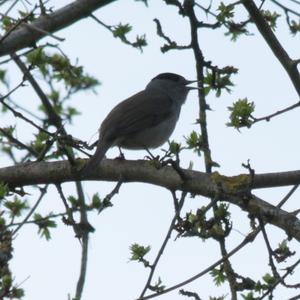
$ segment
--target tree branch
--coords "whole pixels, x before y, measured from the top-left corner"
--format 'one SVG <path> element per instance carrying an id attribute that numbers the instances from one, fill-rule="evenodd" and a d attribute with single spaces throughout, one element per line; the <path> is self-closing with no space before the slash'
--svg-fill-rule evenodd
<path id="1" fill-rule="evenodd" d="M 208 273 L 219 265 L 239 251 L 254 240 L 259 232 L 261 232 L 259 228 L 251 232 L 245 237 L 241 243 L 229 252 L 228 252 L 226 256 L 223 257 L 199 273 L 195 275 L 180 283 L 165 289 L 162 292 L 158 293 L 154 293 L 144 297 L 136 299 L 137 300 L 142 300 L 151 299 L 161 295 L 164 294 L 168 293 L 181 287 L 188 284 L 201 277 Z"/>
<path id="2" fill-rule="evenodd" d="M 31 27 L 27 26 L 22 26 L 9 34 L 1 44 L 0 51 L 0 56 L 11 54 L 20 49 L 33 46 L 36 42 L 48 34 L 55 32 L 76 22 L 83 18 L 88 17 L 91 13 L 97 9 L 115 1 L 116 0 L 77 0 L 61 8 L 50 14 L 39 17 L 38 19 L 30 23 Z"/>
<path id="3" fill-rule="evenodd" d="M 300 242 L 300 222 L 294 214 L 284 211 L 253 195 L 249 194 L 251 183 L 251 189 L 278 187 L 300 184 L 300 170 L 295 171 L 261 174 L 253 175 L 255 176 L 244 174 L 232 177 L 222 176 L 216 172 L 209 174 L 197 171 L 183 170 L 187 178 L 184 182 L 172 167 L 164 167 L 160 169 L 156 169 L 149 161 L 118 161 L 106 159 L 86 177 L 82 178 L 80 173 L 71 167 L 68 161 L 30 163 L 0 169 L 0 182 L 7 183 L 10 187 L 67 182 L 71 181 L 86 180 L 95 180 L 118 181 L 121 175 L 123 182 L 142 182 L 157 185 L 174 191 L 179 190 L 201 195 L 206 197 L 213 198 L 217 195 L 222 201 L 226 201 L 238 206 L 254 216 L 259 216 L 266 222 L 274 225 L 282 229 L 290 236 L 295 238 Z"/>
<path id="4" fill-rule="evenodd" d="M 140 160 L 128 160 L 122 161 L 109 159 L 105 159 L 86 176 L 82 178 L 80 173 L 72 168 L 67 160 L 62 161 L 44 162 L 31 162 L 8 167 L 0 168 L 0 182 L 5 182 L 12 186 L 18 187 L 41 184 L 60 183 L 81 180 L 91 180 L 118 181 L 121 175 L 122 182 L 142 182 L 157 185 L 172 190 L 180 190 L 203 195 L 206 197 L 215 197 L 215 193 L 220 192 L 220 185 L 222 185 L 222 191 L 226 192 L 230 190 L 241 192 L 250 187 L 245 185 L 252 180 L 251 185 L 251 189 L 255 189 L 279 187 L 295 185 L 300 183 L 300 170 L 281 172 L 265 173 L 252 175 L 242 174 L 235 176 L 223 176 L 216 172 L 209 174 L 203 172 L 184 169 L 181 170 L 185 173 L 187 179 L 184 183 L 181 178 L 173 168 L 168 166 L 158 169 L 148 161 Z M 80 165 L 85 163 L 86 159 L 81 159 Z"/>
<path id="5" fill-rule="evenodd" d="M 295 61 L 291 59 L 285 50 L 282 46 L 270 27 L 267 22 L 261 14 L 259 10 L 255 4 L 252 0 L 243 0 L 242 2 L 244 6 L 247 10 L 256 26 L 259 31 L 263 37 L 274 54 L 280 62 L 288 74 L 299 96 L 300 96 L 300 76 Z"/>

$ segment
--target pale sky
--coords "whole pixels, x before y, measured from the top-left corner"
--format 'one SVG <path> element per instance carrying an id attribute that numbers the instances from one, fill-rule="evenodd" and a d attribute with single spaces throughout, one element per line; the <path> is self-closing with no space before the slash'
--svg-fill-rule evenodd
<path id="1" fill-rule="evenodd" d="M 148 44 L 143 53 L 114 39 L 108 31 L 91 19 L 83 20 L 55 34 L 66 39 L 60 46 L 73 62 L 78 59 L 88 73 L 98 78 L 102 84 L 97 90 L 97 94 L 81 92 L 72 98 L 72 103 L 82 114 L 66 129 L 73 135 L 83 140 L 94 141 L 101 122 L 107 114 L 116 104 L 140 90 L 156 75 L 163 72 L 175 72 L 189 79 L 195 79 L 195 64 L 191 50 L 169 52 L 163 55 L 159 48 L 165 42 L 156 35 L 156 29 L 153 19 L 158 18 L 161 22 L 164 32 L 180 44 L 189 43 L 188 20 L 177 15 L 177 10 L 158 1 L 149 1 L 149 9 L 137 1 L 118 1 L 95 12 L 96 17 L 108 24 L 129 23 L 134 27 L 130 38 L 146 33 Z M 227 107 L 240 98 L 247 97 L 256 104 L 255 116 L 264 116 L 294 103 L 298 100 L 296 93 L 286 74 L 261 37 L 256 35 L 244 37 L 233 43 L 223 35 L 224 31 L 203 29 L 198 33 L 205 58 L 222 67 L 230 64 L 240 69 L 239 73 L 232 77 L 235 84 L 231 94 L 223 93 L 219 99 L 212 92 L 207 99 L 213 111 L 208 112 L 208 127 L 213 159 L 222 166 L 217 170 L 224 175 L 236 175 L 247 172 L 241 165 L 249 159 L 253 168 L 260 173 L 299 169 L 299 157 L 300 143 L 295 131 L 299 121 L 299 111 L 295 110 L 266 123 L 258 123 L 249 130 L 244 128 L 239 132 L 226 126 L 229 116 Z M 146 282 L 148 273 L 141 264 L 129 261 L 130 254 L 129 246 L 134 243 L 153 246 L 147 258 L 152 262 L 164 238 L 174 213 L 173 201 L 169 192 L 156 186 L 132 183 L 122 185 L 119 195 L 113 198 L 113 206 L 99 215 L 93 214 L 88 218 L 97 231 L 91 235 L 87 277 L 83 297 L 90 300 L 109 299 L 133 300 L 139 296 Z M 14 260 L 10 261 L 16 280 L 25 289 L 25 300 L 67 299 L 68 294 L 74 296 L 79 271 L 80 245 L 71 228 L 65 226 L 58 220 L 58 228 L 52 231 L 52 239 L 49 243 L 38 237 L 36 226 L 24 226 L 15 240 Z M 159 275 L 166 287 L 179 283 L 206 268 L 220 257 L 219 247 L 215 242 L 184 238 L 175 241 L 173 236 L 154 276 L 156 281 Z M 267 252 L 260 237 L 252 244 L 247 246 L 232 259 L 233 266 L 244 276 L 263 276 L 268 270 Z M 184 106 L 172 139 L 184 143 L 185 137 L 193 130 L 198 130 L 198 126 L 194 124 L 198 115 L 197 92 L 191 92 Z M 228 246 L 228 251 L 239 243 L 249 231 L 247 215 L 238 208 L 231 206 L 233 229 Z M 226 283 L 218 288 L 213 285 L 211 276 L 206 276 L 183 288 L 196 292 L 205 300 L 210 296 L 219 296 L 229 293 Z M 285 26 L 275 31 L 283 45 L 292 57 L 299 58 L 300 43 L 298 37 L 293 39 Z M 42 213 L 63 211 L 62 201 L 52 186 L 37 211 Z M 106 182 L 83 182 L 88 199 L 97 191 L 103 198 L 116 184 Z M 289 188 L 255 191 L 256 195 L 275 205 L 281 200 Z M 15 94 L 15 101 L 29 108 L 37 106 L 40 100 L 27 88 Z M 183 167 L 189 167 L 190 160 L 194 162 L 194 169 L 204 171 L 202 159 L 186 151 L 182 155 L 181 162 Z M 186 199 L 185 212 L 201 207 L 208 201 L 200 196 Z M 267 225 L 274 248 L 284 237 L 284 233 Z M 20 137 L 32 136 L 31 129 L 17 119 L 17 132 Z M 141 159 L 147 154 L 142 151 L 125 151 L 125 157 L 131 159 Z M 11 66 L 10 81 L 13 87 L 23 76 Z M 75 195 L 74 183 L 63 184 L 66 195 Z M 183 299 L 176 291 L 159 298 L 176 300 Z M 0 126 L 16 123 L 10 114 L 0 121 Z M 283 209 L 290 210 L 297 208 L 296 201 L 298 193 Z M 37 199 L 36 189 L 26 188 L 33 195 L 28 198 L 32 205 Z M 63 6 L 72 1 L 50 1 L 55 8 Z M 112 149 L 106 154 L 110 158 L 117 156 L 119 151 Z M 0 162 L 3 166 L 11 163 L 2 156 Z M 256 33 L 255 27 L 251 26 L 251 32 Z M 162 154 L 158 148 L 154 153 Z M 58 41 L 48 39 L 52 44 Z"/>

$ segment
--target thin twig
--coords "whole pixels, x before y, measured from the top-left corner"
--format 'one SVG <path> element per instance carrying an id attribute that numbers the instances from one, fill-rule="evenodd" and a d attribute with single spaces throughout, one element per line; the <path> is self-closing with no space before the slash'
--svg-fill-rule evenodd
<path id="1" fill-rule="evenodd" d="M 17 29 L 21 25 L 26 27 L 30 29 L 41 33 L 46 36 L 49 36 L 61 42 L 65 41 L 65 38 L 61 38 L 48 31 L 44 30 L 33 25 L 29 23 L 26 23 L 27 20 L 33 13 L 37 8 L 39 6 L 35 6 L 33 10 L 20 20 L 9 17 L 12 21 L 16 22 L 7 32 L 2 38 L 1 37 L 0 43 L 10 34 Z M 0 13 L 0 16 L 4 17 L 8 17 L 4 14 Z"/>
<path id="2" fill-rule="evenodd" d="M 171 191 L 172 195 L 175 205 L 174 204 L 175 210 L 175 214 L 172 220 L 166 235 L 162 244 L 153 263 L 150 267 L 151 269 L 148 278 L 144 287 L 139 297 L 139 299 L 143 299 L 144 296 L 148 288 L 150 287 L 152 279 L 158 263 L 164 251 L 171 236 L 171 234 L 174 228 L 174 226 L 184 203 L 185 198 L 187 194 L 186 192 L 182 192 L 181 198 L 179 202 L 177 204 L 177 200 L 176 195 L 174 191 Z"/>
<path id="3" fill-rule="evenodd" d="M 299 17 L 300 17 L 300 13 L 299 13 L 296 11 L 287 7 L 287 6 L 282 5 L 281 3 L 275 0 L 270 0 L 278 6 L 285 11 L 289 12 Z"/>
<path id="4" fill-rule="evenodd" d="M 284 281 L 284 280 L 288 275 L 292 274 L 295 269 L 300 263 L 300 259 L 297 261 L 292 266 L 288 267 L 286 272 L 283 276 L 276 280 L 276 282 L 271 286 L 273 287 L 269 289 L 258 299 L 260 300 L 264 299 L 267 295 L 269 295 L 271 291 L 273 291 L 278 284 Z"/>
<path id="5" fill-rule="evenodd" d="M 65 207 L 66 213 L 68 217 L 68 219 L 63 221 L 68 225 L 70 225 L 72 226 L 76 237 L 80 238 L 81 237 L 81 233 L 80 233 L 76 222 L 74 219 L 73 215 L 72 210 L 69 206 L 67 202 L 67 200 L 64 194 L 60 184 L 55 184 L 57 190 L 62 200 Z"/>
<path id="6" fill-rule="evenodd" d="M 270 115 L 258 118 L 251 116 L 252 120 L 253 118 L 253 122 L 252 124 L 262 121 L 270 121 L 270 119 L 294 109 L 300 106 L 300 101 L 296 103 L 283 109 L 271 114 Z"/>
<path id="7" fill-rule="evenodd" d="M 161 47 L 161 50 L 163 53 L 168 51 L 172 49 L 180 50 L 189 49 L 191 48 L 191 45 L 176 45 L 178 44 L 174 41 L 173 41 L 167 36 L 163 33 L 162 27 L 159 20 L 155 18 L 153 21 L 156 23 L 157 31 L 157 35 L 164 39 L 164 40 L 168 43 Z"/>
<path id="8" fill-rule="evenodd" d="M 66 216 L 66 213 L 64 212 L 62 213 L 60 213 L 48 215 L 49 216 L 39 219 L 39 221 L 43 221 L 45 220 L 52 219 L 60 217 L 62 217 Z M 23 223 L 21 222 L 15 222 L 17 223 L 12 223 L 7 226 L 7 227 L 11 227 L 18 226 Z M 28 221 L 28 219 L 24 224 L 35 224 L 38 223 L 34 220 L 32 220 Z"/>
<path id="9" fill-rule="evenodd" d="M 192 292 L 181 289 L 179 292 L 180 294 L 188 297 L 192 297 L 196 300 L 201 300 L 201 299 L 197 293 Z"/>
<path id="10" fill-rule="evenodd" d="M 92 228 L 88 221 L 86 204 L 85 203 L 85 199 L 83 190 L 82 186 L 80 182 L 76 182 L 76 186 L 77 190 L 79 206 L 80 210 L 80 221 L 82 232 L 81 238 L 82 245 L 81 262 L 80 273 L 79 278 L 77 283 L 75 299 L 81 299 L 85 281 L 86 277 L 87 264 L 88 256 L 88 248 L 89 234 L 92 230 L 90 229 Z"/>
<path id="11" fill-rule="evenodd" d="M 215 268 L 220 264 L 227 260 L 245 246 L 249 243 L 253 241 L 261 230 L 261 229 L 260 225 L 258 227 L 247 235 L 241 243 L 216 262 L 199 273 L 180 283 L 176 285 L 170 287 L 159 293 L 155 293 L 135 300 L 144 300 L 154 298 L 163 294 L 170 292 L 179 288 L 203 276 Z M 282 206 L 283 202 L 284 201 L 280 201 L 278 205 L 275 207 L 279 208 Z M 290 193 L 290 192 L 283 198 L 283 199 L 287 198 L 287 197 Z"/>
<path id="12" fill-rule="evenodd" d="M 293 186 L 289 192 L 287 194 L 279 203 L 277 206 L 280 207 L 282 207 L 289 199 L 297 189 L 299 186 L 300 185 L 297 185 Z"/>
<path id="13" fill-rule="evenodd" d="M 0 44 L 14 31 L 22 24 L 24 24 L 31 15 L 32 17 L 32 14 L 36 8 L 33 9 L 33 10 L 21 19 L 17 20 L 14 20 L 16 23 L 11 26 L 5 33 L 1 38 L 0 36 Z M 0 16 L 2 16 L 2 18 L 7 17 L 5 14 L 1 14 L 0 12 Z M 11 17 L 10 19 L 12 19 Z"/>
<path id="14" fill-rule="evenodd" d="M 0 127 L 0 131 L 1 135 L 5 136 L 10 142 L 14 144 L 18 147 L 26 150 L 31 154 L 35 156 L 37 155 L 37 153 L 34 149 L 23 143 L 17 139 L 15 138 L 4 129 Z"/>
<path id="15" fill-rule="evenodd" d="M 268 236 L 265 229 L 265 225 L 262 219 L 260 218 L 258 218 L 262 233 L 266 246 L 268 251 L 269 259 L 269 264 L 271 268 L 273 275 L 277 280 L 278 278 L 279 280 L 280 276 L 277 270 L 273 259 L 273 255 L 274 253 L 272 249 L 269 241 Z"/>
<path id="16" fill-rule="evenodd" d="M 232 256 L 236 253 L 246 245 L 254 240 L 258 233 L 259 233 L 260 229 L 258 228 L 247 235 L 241 243 L 229 252 L 228 251 L 227 255 L 218 260 L 213 264 L 208 267 L 199 273 L 180 283 L 163 290 L 162 292 L 151 294 L 142 298 L 135 299 L 138 300 L 144 300 L 154 298 L 162 295 L 177 289 L 203 276 L 208 273 L 226 260 Z"/>
<path id="17" fill-rule="evenodd" d="M 289 300 L 299 300 L 300 298 L 300 294 L 297 295 L 288 299 Z"/>
<path id="18" fill-rule="evenodd" d="M 19 88 L 23 86 L 24 86 L 25 79 L 23 79 L 21 83 L 19 83 L 16 87 L 9 91 L 6 95 L 2 96 L 0 94 L 0 103 L 2 103 L 8 110 L 12 112 L 14 116 L 20 118 L 26 122 L 30 124 L 37 129 L 49 135 L 50 136 L 52 136 L 52 133 L 49 132 L 43 128 L 34 123 L 34 122 L 26 117 L 21 113 L 12 108 L 12 107 L 5 102 L 5 98 L 9 97 L 11 94 Z"/>
<path id="19" fill-rule="evenodd" d="M 17 227 L 17 228 L 12 231 L 12 235 L 16 235 L 16 234 L 29 219 L 36 210 L 38 206 L 41 202 L 41 201 L 46 194 L 48 186 L 49 185 L 45 185 L 44 187 L 40 189 L 41 192 L 39 197 L 35 204 L 31 209 L 27 215 L 23 220 Z"/>

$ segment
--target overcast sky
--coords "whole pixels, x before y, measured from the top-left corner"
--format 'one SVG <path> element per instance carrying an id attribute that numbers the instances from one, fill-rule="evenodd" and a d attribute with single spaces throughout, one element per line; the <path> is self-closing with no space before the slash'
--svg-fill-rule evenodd
<path id="1" fill-rule="evenodd" d="M 97 90 L 97 94 L 89 93 L 79 93 L 72 98 L 72 103 L 82 114 L 66 129 L 73 135 L 83 140 L 96 141 L 98 128 L 106 115 L 116 104 L 140 90 L 156 75 L 163 72 L 175 72 L 189 79 L 196 79 L 195 64 L 191 51 L 171 51 L 163 55 L 159 48 L 165 42 L 156 36 L 155 17 L 161 21 L 164 32 L 180 44 L 190 43 L 188 20 L 178 15 L 174 7 L 165 5 L 160 1 L 149 1 L 148 8 L 137 1 L 117 1 L 94 13 L 105 24 L 130 23 L 133 27 L 131 38 L 146 33 L 148 44 L 143 53 L 114 39 L 108 31 L 91 19 L 86 19 L 55 34 L 66 39 L 60 46 L 74 63 L 77 58 L 87 72 L 99 79 L 102 84 Z M 255 116 L 262 116 L 276 111 L 298 101 L 296 93 L 286 74 L 261 37 L 257 35 L 243 37 L 233 44 L 222 30 L 213 31 L 204 29 L 199 32 L 199 39 L 205 58 L 220 66 L 233 65 L 239 69 L 239 73 L 232 78 L 235 84 L 231 94 L 224 93 L 217 99 L 213 93 L 207 98 L 212 111 L 208 112 L 208 127 L 213 159 L 221 165 L 218 171 L 226 175 L 236 175 L 246 171 L 240 166 L 249 159 L 257 173 L 299 169 L 299 137 L 295 132 L 299 121 L 299 111 L 295 110 L 268 123 L 259 123 L 249 130 L 244 128 L 239 132 L 225 125 L 229 117 L 227 107 L 240 98 L 247 97 L 256 104 Z M 129 246 L 133 243 L 153 246 L 147 258 L 153 261 L 167 231 L 174 212 L 172 198 L 168 191 L 155 186 L 131 183 L 123 185 L 119 194 L 113 198 L 114 207 L 108 209 L 100 215 L 91 215 L 90 222 L 97 230 L 90 238 L 89 264 L 83 299 L 114 299 L 131 300 L 138 297 L 145 284 L 148 273 L 140 264 L 129 262 L 130 253 Z M 25 300 L 39 300 L 66 299 L 69 292 L 73 297 L 79 272 L 80 245 L 71 228 L 65 226 L 59 221 L 58 229 L 52 232 L 52 240 L 47 242 L 37 236 L 35 226 L 24 226 L 15 241 L 15 255 L 11 263 L 18 284 L 26 279 L 21 285 L 26 291 Z M 166 286 L 174 285 L 201 271 L 220 257 L 219 245 L 211 241 L 202 242 L 196 239 L 179 239 L 175 242 L 171 241 L 161 261 L 154 278 L 160 277 Z M 268 270 L 267 253 L 259 237 L 254 244 L 248 246 L 232 259 L 233 266 L 245 276 L 263 276 Z M 189 95 L 172 138 L 184 144 L 185 137 L 193 130 L 199 130 L 195 122 L 198 116 L 197 92 L 193 91 Z M 228 247 L 229 251 L 242 240 L 249 230 L 246 213 L 232 206 L 233 229 Z M 208 295 L 220 296 L 228 292 L 226 284 L 218 289 L 214 286 L 210 277 L 206 276 L 184 288 L 197 292 L 206 300 Z M 291 57 L 299 58 L 300 48 L 299 38 L 292 38 L 285 26 L 275 31 Z M 55 188 L 50 188 L 38 211 L 42 213 L 63 211 L 63 206 Z M 83 182 L 88 198 L 97 192 L 103 197 L 114 187 L 114 183 L 100 182 Z M 31 109 L 40 102 L 28 87 L 14 94 L 14 100 Z M 289 189 L 258 190 L 256 194 L 273 204 L 277 204 Z M 8 115 L 0 121 L 1 126 L 17 123 L 18 136 L 31 136 L 32 130 L 19 121 Z M 188 168 L 190 161 L 194 161 L 194 169 L 203 170 L 203 158 L 186 151 L 182 155 L 182 166 Z M 187 198 L 184 211 L 195 209 L 208 202 L 203 197 Z M 268 226 L 269 233 L 273 236 L 272 247 L 285 237 L 282 232 Z M 147 154 L 142 151 L 125 151 L 125 158 L 141 159 Z M 12 86 L 22 78 L 21 74 L 11 66 L 10 81 Z M 75 195 L 74 184 L 63 184 L 67 195 Z M 183 298 L 175 291 L 160 298 L 176 300 Z M 296 195 L 284 209 L 289 210 L 296 209 Z M 50 1 L 55 9 L 72 1 Z M 29 198 L 31 205 L 37 198 L 35 190 L 27 188 L 33 196 Z M 112 149 L 106 154 L 110 158 L 117 156 L 118 151 Z M 2 156 L 0 162 L 3 166 L 11 163 Z M 241 9 L 240 16 L 246 16 L 245 12 Z M 163 154 L 158 148 L 154 154 Z M 257 33 L 252 25 L 251 32 Z M 58 43 L 50 39 L 50 43 Z"/>

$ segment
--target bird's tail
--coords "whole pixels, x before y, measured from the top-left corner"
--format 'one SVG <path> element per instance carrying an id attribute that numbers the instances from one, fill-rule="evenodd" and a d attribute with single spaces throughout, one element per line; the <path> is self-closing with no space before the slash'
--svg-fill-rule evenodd
<path id="1" fill-rule="evenodd" d="M 96 151 L 89 161 L 88 162 L 86 166 L 82 169 L 81 173 L 83 176 L 89 174 L 93 169 L 97 168 L 99 164 L 102 160 L 104 158 L 105 154 L 110 147 L 111 145 L 108 143 L 103 141 L 98 143 Z"/>

